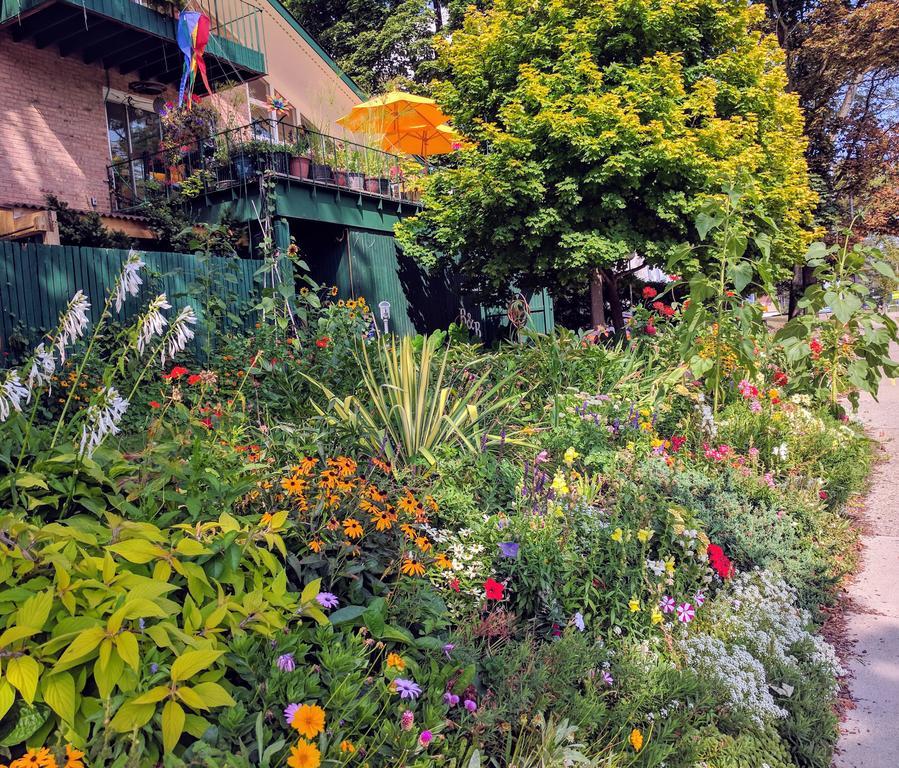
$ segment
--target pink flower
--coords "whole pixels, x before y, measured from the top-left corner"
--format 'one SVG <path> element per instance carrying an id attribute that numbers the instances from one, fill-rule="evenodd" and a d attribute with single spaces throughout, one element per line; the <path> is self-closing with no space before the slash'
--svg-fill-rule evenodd
<path id="1" fill-rule="evenodd" d="M 667 614 L 675 611 L 676 604 L 674 598 L 666 595 L 661 598 L 659 605 L 662 612 Z"/>
<path id="2" fill-rule="evenodd" d="M 702 591 L 698 591 L 694 596 L 694 600 L 697 607 L 701 607 L 704 603 L 706 599 L 704 594 Z"/>
<path id="3" fill-rule="evenodd" d="M 421 733 L 419 740 L 421 745 L 427 747 L 433 739 L 433 735 L 430 730 L 426 730 Z"/>
<path id="4" fill-rule="evenodd" d="M 296 713 L 299 709 L 300 705 L 296 703 L 291 703 L 285 708 L 284 713 L 286 723 L 289 728 Z"/>
<path id="5" fill-rule="evenodd" d="M 401 716 L 401 728 L 405 731 L 410 731 L 414 724 L 414 714 L 409 710 L 405 710 Z"/>
<path id="6" fill-rule="evenodd" d="M 677 619 L 683 623 L 686 624 L 690 623 L 695 617 L 695 608 L 689 603 L 685 602 L 677 606 Z"/>
<path id="7" fill-rule="evenodd" d="M 465 699 L 464 704 L 465 709 L 470 712 L 474 713 L 478 709 L 477 704 L 474 700 L 470 699 Z"/>

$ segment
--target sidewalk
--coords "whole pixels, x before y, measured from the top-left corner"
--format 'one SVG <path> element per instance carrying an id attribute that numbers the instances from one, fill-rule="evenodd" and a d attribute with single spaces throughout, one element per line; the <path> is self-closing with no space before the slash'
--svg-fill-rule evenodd
<path id="1" fill-rule="evenodd" d="M 871 435 L 883 443 L 889 458 L 875 468 L 871 492 L 864 507 L 868 529 L 862 538 L 863 552 L 860 572 L 848 590 L 850 612 L 847 616 L 847 636 L 855 645 L 852 659 L 848 664 L 852 677 L 849 686 L 857 707 L 849 712 L 843 726 L 834 765 L 838 768 L 896 768 L 899 764 L 899 382 L 883 381 L 880 390 L 880 403 L 865 395 L 862 400 L 860 415 Z M 894 345 L 892 359 L 899 359 L 899 350 Z"/>

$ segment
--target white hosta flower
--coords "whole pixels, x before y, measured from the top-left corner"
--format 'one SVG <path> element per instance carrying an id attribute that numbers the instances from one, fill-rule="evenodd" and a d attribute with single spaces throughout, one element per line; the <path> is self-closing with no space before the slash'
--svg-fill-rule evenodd
<path id="1" fill-rule="evenodd" d="M 168 322 L 162 314 L 162 310 L 170 309 L 171 305 L 167 300 L 167 296 L 163 293 L 156 297 L 150 304 L 146 312 L 141 319 L 138 334 L 137 347 L 139 354 L 142 354 L 154 336 L 162 334 Z"/>
<path id="2" fill-rule="evenodd" d="M 143 282 L 139 274 L 140 270 L 145 266 L 140 254 L 132 250 L 123 266 L 122 272 L 116 286 L 116 290 L 114 298 L 116 311 L 121 311 L 122 307 L 127 296 L 137 296 L 140 287 Z"/>
<path id="3" fill-rule="evenodd" d="M 30 399 L 30 391 L 20 380 L 18 371 L 12 370 L 7 373 L 6 378 L 2 386 L 0 386 L 0 422 L 6 421 L 12 411 L 21 412 L 22 401 L 27 403 Z"/>
<path id="4" fill-rule="evenodd" d="M 74 342 L 82 336 L 89 322 L 87 314 L 90 308 L 88 298 L 80 289 L 70 301 L 60 319 L 58 336 L 56 342 L 61 362 L 65 362 L 66 357 L 66 344 Z"/>
<path id="5" fill-rule="evenodd" d="M 161 366 L 165 365 L 167 359 L 174 359 L 176 355 L 183 351 L 189 341 L 194 338 L 194 331 L 191 326 L 196 325 L 197 318 L 192 307 L 186 305 L 172 323 L 164 341 L 161 353 Z"/>
<path id="6" fill-rule="evenodd" d="M 128 401 L 122 398 L 114 387 L 107 387 L 100 393 L 98 397 L 88 408 L 85 423 L 82 429 L 82 435 L 79 451 L 80 456 L 91 456 L 97 448 L 109 434 L 118 434 L 120 430 L 118 425 L 129 405 Z"/>
<path id="7" fill-rule="evenodd" d="M 43 342 L 35 350 L 30 372 L 27 381 L 27 386 L 29 390 L 33 391 L 37 388 L 41 387 L 50 382 L 51 378 L 55 371 L 56 361 L 52 351 L 47 351 Z"/>

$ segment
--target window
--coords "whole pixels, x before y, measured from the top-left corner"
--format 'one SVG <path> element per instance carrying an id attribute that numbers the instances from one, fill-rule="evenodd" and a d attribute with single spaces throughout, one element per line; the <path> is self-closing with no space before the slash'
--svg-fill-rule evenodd
<path id="1" fill-rule="evenodd" d="M 278 113 L 271 109 L 269 100 L 273 92 L 270 85 L 264 78 L 251 81 L 247 84 L 250 116 L 253 123 L 254 138 L 275 142 L 288 140 L 288 135 L 292 132 L 288 130 L 297 124 L 297 111 L 292 107 L 285 113 Z"/>
<path id="2" fill-rule="evenodd" d="M 111 166 L 111 182 L 118 207 L 125 207 L 136 198 L 141 196 L 147 179 L 155 174 L 155 166 L 161 163 L 155 154 L 159 148 L 161 137 L 161 121 L 150 100 L 115 91 L 109 91 L 106 98 L 106 110 Z"/>

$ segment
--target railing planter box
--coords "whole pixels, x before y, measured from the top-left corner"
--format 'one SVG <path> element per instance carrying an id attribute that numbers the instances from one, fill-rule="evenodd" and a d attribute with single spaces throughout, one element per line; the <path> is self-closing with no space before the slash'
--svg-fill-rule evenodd
<path id="1" fill-rule="evenodd" d="M 370 193 L 375 194 L 381 194 L 381 188 L 379 179 L 374 177 L 365 177 L 365 190 Z"/>
<path id="2" fill-rule="evenodd" d="M 310 175 L 311 165 L 311 159 L 307 156 L 301 155 L 299 156 L 291 156 L 289 163 L 289 172 L 291 176 L 303 179 L 308 179 Z"/>
<path id="3" fill-rule="evenodd" d="M 313 180 L 318 182 L 331 183 L 333 179 L 332 169 L 329 165 L 312 162 L 311 167 L 311 171 Z"/>

